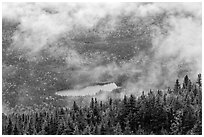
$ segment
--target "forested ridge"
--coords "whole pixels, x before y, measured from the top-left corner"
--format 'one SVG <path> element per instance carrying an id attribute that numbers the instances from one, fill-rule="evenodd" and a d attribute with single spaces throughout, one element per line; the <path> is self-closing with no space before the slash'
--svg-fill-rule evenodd
<path id="1" fill-rule="evenodd" d="M 124 99 L 113 99 L 109 98 L 105 103 L 94 98 L 90 101 L 90 105 L 83 107 L 79 106 L 75 101 L 72 108 L 61 107 L 49 108 L 45 108 L 39 111 L 31 111 L 27 113 L 20 113 L 2 114 L 2 134 L 7 135 L 20 135 L 24 134 L 33 135 L 89 135 L 127 135 L 136 134 L 140 135 L 157 134 L 168 134 L 172 135 L 189 134 L 202 134 L 202 93 L 201 74 L 198 74 L 198 81 L 192 82 L 186 75 L 182 83 L 176 80 L 174 88 L 163 91 L 160 90 L 156 91 L 143 92 L 138 98 L 133 94 L 124 96 Z"/>

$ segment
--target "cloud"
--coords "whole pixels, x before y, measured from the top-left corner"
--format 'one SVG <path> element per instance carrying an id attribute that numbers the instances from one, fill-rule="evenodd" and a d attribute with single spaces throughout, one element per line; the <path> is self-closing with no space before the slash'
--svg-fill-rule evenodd
<path id="1" fill-rule="evenodd" d="M 30 63 L 32 62 L 38 71 L 42 71 L 38 65 L 41 63 L 48 69 L 43 71 L 62 72 L 57 75 L 57 79 L 67 80 L 72 87 L 83 87 L 99 81 L 112 81 L 120 83 L 125 91 L 140 94 L 139 91 L 159 88 L 163 89 L 173 85 L 176 78 L 181 78 L 187 74 L 195 80 L 197 73 L 201 73 L 202 53 L 201 51 L 202 47 L 201 31 L 202 25 L 202 8 L 201 3 L 2 3 L 3 12 L 2 17 L 13 22 L 19 23 L 12 37 L 13 43 L 9 48 L 13 50 L 23 50 L 22 56 Z"/>

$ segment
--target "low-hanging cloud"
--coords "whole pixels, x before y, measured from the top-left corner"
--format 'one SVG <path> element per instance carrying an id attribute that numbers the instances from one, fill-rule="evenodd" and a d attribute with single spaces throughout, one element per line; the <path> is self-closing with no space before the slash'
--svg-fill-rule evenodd
<path id="1" fill-rule="evenodd" d="M 202 17 L 202 8 L 201 3 L 3 3 L 3 19 L 18 25 L 11 37 L 12 43 L 9 49 L 11 50 L 22 51 L 21 57 L 25 58 L 31 65 L 35 64 L 36 70 L 42 71 L 40 63 L 44 64 L 43 73 L 49 70 L 53 73 L 54 81 L 56 83 L 64 82 L 65 88 L 84 87 L 94 82 L 107 81 L 112 81 L 120 84 L 126 92 L 140 93 L 139 91 L 159 88 L 164 89 L 174 84 L 175 78 L 181 78 L 187 74 L 195 80 L 197 73 L 201 73 L 202 41 L 201 37 Z M 47 89 L 45 84 L 41 89 Z M 28 83 L 25 87 L 31 87 Z M 3 63 L 7 60 L 3 58 Z M 2 78 L 6 81 L 7 77 Z M 55 84 L 59 86 L 63 84 Z M 36 77 L 40 76 L 36 74 Z"/>

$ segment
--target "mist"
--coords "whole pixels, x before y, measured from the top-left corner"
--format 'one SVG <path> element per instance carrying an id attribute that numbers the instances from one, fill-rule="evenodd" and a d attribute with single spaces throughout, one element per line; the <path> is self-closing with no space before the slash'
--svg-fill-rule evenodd
<path id="1" fill-rule="evenodd" d="M 36 91 L 47 92 L 81 88 L 88 86 L 96 82 L 104 82 L 109 81 L 114 82 L 123 89 L 124 93 L 134 93 L 138 96 L 143 90 L 156 89 L 166 89 L 170 86 L 174 85 L 175 79 L 181 79 L 186 75 L 195 80 L 198 73 L 201 73 L 202 67 L 202 3 L 3 3 L 2 7 L 3 33 L 3 50 L 3 93 L 16 91 L 18 94 L 16 101 L 22 103 L 27 102 L 27 98 L 34 95 Z"/>

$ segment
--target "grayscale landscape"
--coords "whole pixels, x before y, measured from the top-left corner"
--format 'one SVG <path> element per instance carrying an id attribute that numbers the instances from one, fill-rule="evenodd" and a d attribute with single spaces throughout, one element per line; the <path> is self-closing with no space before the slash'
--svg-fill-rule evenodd
<path id="1" fill-rule="evenodd" d="M 202 81 L 201 77 L 202 69 L 202 3 L 145 3 L 141 2 L 135 3 L 45 3 L 2 3 L 2 135 L 9 135 L 187 135 L 202 135 Z"/>

